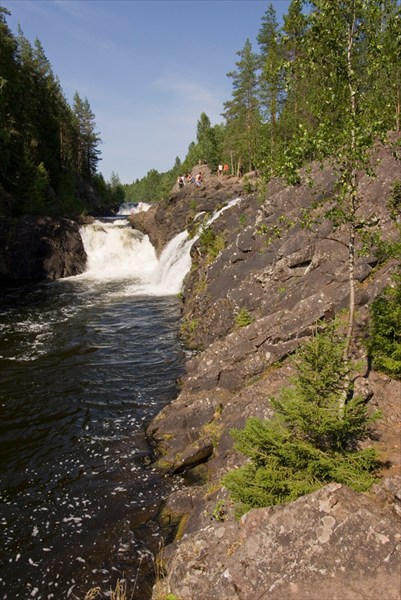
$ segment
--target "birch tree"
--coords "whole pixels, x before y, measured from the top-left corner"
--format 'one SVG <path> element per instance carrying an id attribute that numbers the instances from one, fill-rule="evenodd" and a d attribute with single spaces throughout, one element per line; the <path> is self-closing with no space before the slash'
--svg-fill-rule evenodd
<path id="1" fill-rule="evenodd" d="M 306 68 L 314 76 L 318 75 L 322 82 L 321 94 L 313 108 L 319 125 L 315 134 L 315 147 L 322 150 L 326 156 L 332 154 L 335 158 L 333 162 L 338 174 L 335 202 L 327 214 L 334 224 L 347 230 L 349 297 L 349 311 L 344 358 L 348 357 L 353 334 L 355 315 L 355 266 L 357 235 L 363 225 L 357 217 L 362 201 L 358 185 L 360 173 L 369 173 L 368 159 L 369 151 L 377 133 L 366 93 L 375 83 L 366 75 L 372 71 L 373 64 L 368 64 L 373 55 L 367 51 L 368 28 L 378 4 L 376 0 L 316 0 L 309 3 L 311 9 L 307 39 L 307 61 Z"/>

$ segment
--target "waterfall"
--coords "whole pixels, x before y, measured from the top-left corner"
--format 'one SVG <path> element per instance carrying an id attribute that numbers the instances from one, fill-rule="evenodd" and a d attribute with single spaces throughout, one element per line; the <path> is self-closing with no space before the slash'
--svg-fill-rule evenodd
<path id="1" fill-rule="evenodd" d="M 118 216 L 122 216 L 132 214 L 139 212 L 146 212 L 151 206 L 150 204 L 142 202 L 126 202 L 121 205 L 117 214 Z"/>
<path id="2" fill-rule="evenodd" d="M 87 270 L 84 274 L 86 278 L 97 279 L 119 279 L 128 278 L 141 279 L 156 269 L 158 262 L 155 250 L 147 236 L 131 228 L 126 220 L 121 220 L 112 222 L 106 222 L 96 221 L 92 224 L 81 227 L 81 235 L 87 256 Z"/>
<path id="3" fill-rule="evenodd" d="M 187 229 L 176 235 L 164 248 L 159 259 L 147 235 L 131 228 L 127 220 L 121 219 L 110 222 L 95 221 L 93 224 L 82 226 L 81 235 L 88 259 L 86 272 L 78 277 L 102 281 L 108 280 L 123 280 L 127 282 L 125 289 L 126 295 L 147 295 L 156 296 L 175 295 L 181 291 L 184 278 L 191 266 L 190 249 L 199 236 L 195 236 L 190 239 Z M 230 202 L 206 221 L 206 226 L 217 219 L 222 212 L 240 201 L 238 197 Z"/>

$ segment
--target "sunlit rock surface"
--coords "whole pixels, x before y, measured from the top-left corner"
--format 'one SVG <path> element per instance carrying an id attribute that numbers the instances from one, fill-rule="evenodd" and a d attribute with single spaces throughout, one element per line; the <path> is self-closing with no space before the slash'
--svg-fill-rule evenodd
<path id="1" fill-rule="evenodd" d="M 383 412 L 372 443 L 377 446 L 388 466 L 382 472 L 388 479 L 368 497 L 334 484 L 290 505 L 252 511 L 238 524 L 225 489 L 221 487 L 221 476 L 245 460 L 234 449 L 230 429 L 242 427 L 249 416 L 268 418 L 272 415 L 268 399 L 288 383 L 294 372 L 287 358 L 310 336 L 319 319 L 331 319 L 349 305 L 347 232 L 324 219 L 320 202 L 333 196 L 334 175 L 331 170 L 315 165 L 299 186 L 287 186 L 283 181 L 271 181 L 264 192 L 235 193 L 241 200 L 222 214 L 211 226 L 216 237 L 224 238 L 224 247 L 213 257 L 197 240 L 192 247 L 192 268 L 184 283 L 182 336 L 194 353 L 187 362 L 179 396 L 155 417 L 147 430 L 158 454 L 157 467 L 170 473 L 181 473 L 192 485 L 171 495 L 162 514 L 164 521 L 177 526 L 176 540 L 163 550 L 166 570 L 161 586 L 181 600 L 239 599 L 298 600 L 375 600 L 380 597 L 401 599 L 400 511 L 401 439 L 401 383 L 370 370 L 363 341 L 369 319 L 369 305 L 390 281 L 400 262 L 392 258 L 381 263 L 374 251 L 357 253 L 355 278 L 357 315 L 352 354 L 361 366 L 356 384 L 371 408 Z M 385 240 L 397 240 L 399 216 L 390 215 L 389 204 L 394 183 L 399 179 L 399 163 L 390 152 L 378 146 L 372 159 L 377 177 L 361 177 L 360 188 L 363 200 L 359 213 L 360 220 L 379 229 Z M 165 207 L 168 223 L 176 219 L 191 228 L 196 218 L 185 192 L 178 192 Z M 148 213 L 147 232 L 163 221 L 163 208 L 159 207 Z M 249 324 L 240 323 L 238 316 L 245 313 Z M 308 177 L 312 176 L 316 184 L 309 186 Z"/>

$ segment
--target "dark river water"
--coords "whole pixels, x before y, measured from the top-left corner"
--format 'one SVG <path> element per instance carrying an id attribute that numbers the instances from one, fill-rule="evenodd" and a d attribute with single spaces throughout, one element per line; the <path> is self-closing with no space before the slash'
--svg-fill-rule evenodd
<path id="1" fill-rule="evenodd" d="M 146 295 L 125 275 L 121 278 L 75 278 L 42 284 L 0 289 L 0 503 L 0 599 L 84 599 L 89 588 L 100 587 L 106 598 L 118 578 L 125 578 L 133 599 L 149 598 L 154 575 L 153 554 L 165 541 L 157 520 L 158 511 L 168 492 L 181 484 L 178 479 L 162 477 L 152 468 L 151 450 L 144 434 L 146 423 L 177 395 L 176 380 L 183 373 L 184 355 L 178 337 L 180 306 L 175 295 Z"/>

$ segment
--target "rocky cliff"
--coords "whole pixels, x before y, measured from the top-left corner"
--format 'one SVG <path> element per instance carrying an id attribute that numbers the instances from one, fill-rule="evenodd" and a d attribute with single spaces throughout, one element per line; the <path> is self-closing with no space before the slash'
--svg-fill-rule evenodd
<path id="1" fill-rule="evenodd" d="M 77 223 L 68 219 L 59 219 L 48 217 L 36 217 L 27 215 L 17 220 L 7 218 L 2 220 L 0 226 L 0 280 L 29 281 L 37 281 L 47 279 L 57 279 L 82 273 L 86 265 L 86 255 Z"/>
<path id="2" fill-rule="evenodd" d="M 265 190 L 251 191 L 255 181 L 251 175 L 244 181 L 212 177 L 205 166 L 202 189 L 189 185 L 141 216 L 133 217 L 133 224 L 148 234 L 159 249 L 184 226 L 194 233 L 200 220 L 231 199 L 238 198 L 195 242 L 192 249 L 193 266 L 183 289 L 182 336 L 194 352 L 188 363 L 180 395 L 154 419 L 147 430 L 158 455 L 158 467 L 170 473 L 181 473 L 190 485 L 169 498 L 162 517 L 177 526 L 175 541 L 164 549 L 165 577 L 154 590 L 154 599 L 169 591 L 181 600 L 208 600 L 215 595 L 228 600 L 271 599 L 375 599 L 383 594 L 389 599 L 400 600 L 401 496 L 400 421 L 401 383 L 369 370 L 362 342 L 368 322 L 370 303 L 390 281 L 399 261 L 384 258 L 372 250 L 358 253 L 355 277 L 357 282 L 357 320 L 352 352 L 362 365 L 356 384 L 372 405 L 383 410 L 375 441 L 388 463 L 382 485 L 369 495 L 360 495 L 335 483 L 290 505 L 251 511 L 239 523 L 233 517 L 231 503 L 220 483 L 222 475 L 244 461 L 233 449 L 230 428 L 243 426 L 248 416 L 271 417 L 271 411 L 267 398 L 287 383 L 293 371 L 288 357 L 310 335 L 319 319 L 329 320 L 348 305 L 348 255 L 345 229 L 337 229 L 323 216 L 322 201 L 327 204 L 333 196 L 335 177 L 331 169 L 316 165 L 303 175 L 303 184 L 288 187 L 283 181 L 271 181 Z M 359 219 L 390 241 L 398 236 L 395 218 L 388 208 L 400 170 L 399 163 L 390 151 L 378 145 L 372 158 L 376 177 L 360 176 L 361 204 Z"/>

